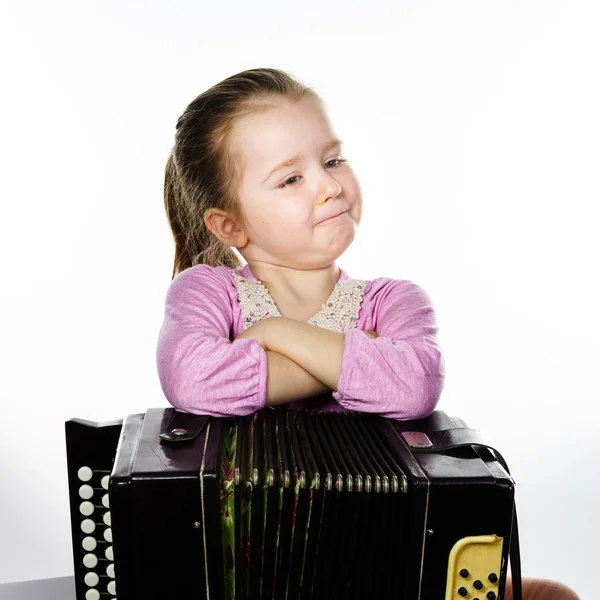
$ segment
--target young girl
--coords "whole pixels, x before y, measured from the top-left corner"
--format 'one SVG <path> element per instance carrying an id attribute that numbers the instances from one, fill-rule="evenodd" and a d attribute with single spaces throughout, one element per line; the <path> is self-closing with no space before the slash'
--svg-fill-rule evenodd
<path id="1" fill-rule="evenodd" d="M 335 262 L 351 244 L 361 219 L 362 199 L 359 183 L 327 116 L 324 103 L 317 93 L 285 72 L 273 69 L 254 69 L 229 77 L 194 99 L 177 122 L 174 146 L 167 162 L 165 181 L 165 208 L 175 240 L 175 262 L 157 349 L 157 368 L 165 398 L 178 410 L 216 416 L 245 415 L 267 406 L 290 403 L 295 407 L 362 411 L 402 420 L 425 418 L 436 408 L 445 380 L 444 360 L 438 341 L 434 309 L 427 293 L 412 281 L 381 277 L 370 280 L 353 279 Z M 564 590 L 553 598 L 577 598 Z M 247 263 L 243 265 L 232 248 L 236 248 Z M 531 593 L 526 599 L 544 598 Z"/>
<path id="2" fill-rule="evenodd" d="M 444 382 L 444 363 L 438 343 L 434 311 L 428 295 L 413 282 L 382 277 L 368 281 L 351 278 L 335 261 L 351 244 L 361 219 L 362 199 L 359 184 L 316 94 L 283 72 L 260 68 L 230 77 L 194 100 L 178 120 L 175 145 L 166 167 L 165 206 L 176 242 L 174 278 L 167 293 L 165 321 L 161 330 L 157 355 L 159 378 L 167 399 L 179 410 L 220 416 L 249 414 L 266 406 L 292 402 L 296 406 L 371 412 L 395 419 L 417 419 L 429 415 L 436 407 Z M 234 246 L 248 263 L 244 267 L 233 251 Z"/>

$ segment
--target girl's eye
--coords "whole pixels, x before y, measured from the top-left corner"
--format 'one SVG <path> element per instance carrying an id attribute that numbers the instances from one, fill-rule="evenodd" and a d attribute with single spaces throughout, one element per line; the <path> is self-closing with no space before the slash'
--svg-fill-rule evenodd
<path id="1" fill-rule="evenodd" d="M 337 159 L 332 159 L 325 164 L 329 164 L 327 163 L 332 162 L 342 163 L 346 162 L 346 160 L 342 158 L 335 158 Z"/>
<path id="2" fill-rule="evenodd" d="M 296 184 L 296 180 L 291 183 L 287 183 L 297 178 L 302 177 L 297 175 L 296 175 L 291 177 L 286 180 L 281 184 L 277 187 L 281 188 Z M 337 159 L 332 159 L 328 161 L 325 163 L 326 165 L 332 162 L 335 162 L 339 164 L 347 162 L 347 160 L 342 158 L 335 158 Z M 333 165 L 336 166 L 338 165 Z"/>
<path id="3" fill-rule="evenodd" d="M 296 175 L 289 178 L 280 185 L 277 187 L 282 188 L 286 187 L 289 185 L 293 185 L 297 182 L 295 181 L 291 182 L 293 183 L 287 183 L 289 182 L 300 176 L 298 176 Z"/>

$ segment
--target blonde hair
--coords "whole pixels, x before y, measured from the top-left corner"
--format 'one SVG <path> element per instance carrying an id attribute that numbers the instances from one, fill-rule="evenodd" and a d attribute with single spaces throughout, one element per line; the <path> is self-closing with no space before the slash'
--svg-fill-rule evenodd
<path id="1" fill-rule="evenodd" d="M 175 254 L 172 278 L 182 271 L 199 263 L 234 268 L 244 266 L 233 249 L 225 245 L 209 230 L 204 221 L 205 212 L 212 207 L 227 212 L 243 223 L 244 217 L 238 194 L 241 185 L 242 167 L 232 134 L 235 124 L 245 116 L 267 110 L 284 102 L 296 102 L 309 95 L 325 107 L 322 99 L 312 88 L 303 84 L 290 74 L 281 70 L 264 68 L 244 71 L 227 78 L 204 92 L 192 101 L 177 121 L 174 145 L 167 160 L 164 185 L 164 205 L 175 243 Z"/>

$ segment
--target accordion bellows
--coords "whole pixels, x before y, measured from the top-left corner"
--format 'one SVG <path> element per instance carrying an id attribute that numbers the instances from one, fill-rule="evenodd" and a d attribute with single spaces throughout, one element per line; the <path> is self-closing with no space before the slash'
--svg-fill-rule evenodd
<path id="1" fill-rule="evenodd" d="M 407 478 L 367 423 L 348 414 L 299 412 L 290 427 L 290 413 L 267 411 L 226 428 L 220 468 L 224 562 L 227 597 L 239 588 L 241 597 L 297 598 L 301 588 L 307 597 L 312 597 L 314 588 L 322 591 L 326 597 L 346 596 L 352 589 L 358 598 L 365 598 L 378 587 L 398 596 L 403 584 L 396 573 L 385 566 L 401 563 L 402 524 L 397 517 L 405 511 Z M 367 573 L 379 581 L 378 586 L 371 585 Z M 352 439 L 362 439 L 362 444 L 353 444 Z"/>
<path id="2" fill-rule="evenodd" d="M 280 407 L 237 418 L 206 417 L 191 440 L 171 442 L 160 441 L 160 433 L 170 430 L 174 409 L 153 409 L 104 426 L 74 419 L 66 423 L 77 598 L 90 598 L 93 590 L 124 600 L 143 598 L 282 599 L 337 598 L 360 599 L 381 597 L 416 600 L 501 598 L 505 583 L 514 501 L 514 481 L 488 449 L 469 445 L 442 451 L 419 452 L 421 440 L 465 426 L 439 411 L 420 421 L 399 422 L 372 415 L 348 412 L 295 411 Z M 103 528 L 96 531 L 100 558 L 114 547 L 112 578 L 103 573 L 108 564 L 86 568 L 82 539 L 91 537 L 81 532 L 77 475 L 83 466 L 110 474 L 110 543 Z"/>

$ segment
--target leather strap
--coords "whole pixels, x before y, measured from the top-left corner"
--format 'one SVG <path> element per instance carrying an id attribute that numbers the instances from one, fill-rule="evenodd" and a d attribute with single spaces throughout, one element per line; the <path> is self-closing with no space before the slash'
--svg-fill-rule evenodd
<path id="1" fill-rule="evenodd" d="M 172 442 L 188 442 L 194 440 L 199 434 L 208 421 L 211 416 L 205 415 L 200 415 L 174 411 L 174 416 L 166 425 L 161 428 L 160 436 L 161 440 Z"/>
<path id="2" fill-rule="evenodd" d="M 496 455 L 497 459 L 510 476 L 510 472 L 507 463 L 497 450 L 483 441 L 483 437 L 480 431 L 466 427 L 427 432 L 418 432 L 402 431 L 401 434 L 411 449 L 413 453 L 422 453 L 443 451 L 466 446 L 480 446 L 492 451 Z M 513 513 L 511 539 L 509 550 L 512 576 L 513 600 L 522 600 L 522 586 L 521 565 L 516 503 L 513 503 Z"/>

